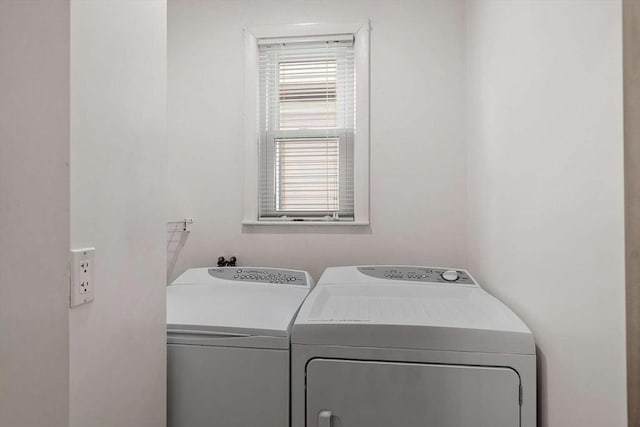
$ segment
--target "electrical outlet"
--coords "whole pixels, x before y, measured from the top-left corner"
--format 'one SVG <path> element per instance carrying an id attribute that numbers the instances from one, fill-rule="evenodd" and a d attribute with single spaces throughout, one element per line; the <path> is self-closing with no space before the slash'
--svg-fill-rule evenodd
<path id="1" fill-rule="evenodd" d="M 94 260 L 95 262 L 95 248 L 86 248 L 82 249 L 72 250 L 71 275 L 70 306 L 72 307 L 93 301 L 95 297 Z"/>

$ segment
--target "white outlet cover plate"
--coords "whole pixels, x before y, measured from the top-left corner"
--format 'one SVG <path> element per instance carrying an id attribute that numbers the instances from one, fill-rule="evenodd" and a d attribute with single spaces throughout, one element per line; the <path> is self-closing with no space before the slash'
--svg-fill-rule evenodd
<path id="1" fill-rule="evenodd" d="M 80 249 L 75 249 L 71 250 L 72 257 L 71 266 L 70 307 L 73 307 L 93 301 L 95 298 L 95 248 L 84 248 Z"/>

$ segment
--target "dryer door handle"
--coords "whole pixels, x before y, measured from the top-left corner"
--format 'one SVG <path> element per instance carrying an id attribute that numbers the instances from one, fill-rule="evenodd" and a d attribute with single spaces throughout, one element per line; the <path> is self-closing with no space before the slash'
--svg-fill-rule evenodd
<path id="1" fill-rule="evenodd" d="M 318 427 L 331 427 L 331 420 L 332 412 L 328 410 L 324 410 L 319 412 L 318 417 Z"/>

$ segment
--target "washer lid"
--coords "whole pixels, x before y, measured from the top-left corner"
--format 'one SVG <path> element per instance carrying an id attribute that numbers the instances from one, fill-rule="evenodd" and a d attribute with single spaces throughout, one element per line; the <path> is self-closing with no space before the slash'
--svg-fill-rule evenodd
<path id="1" fill-rule="evenodd" d="M 301 308 L 294 325 L 291 343 L 371 347 L 396 348 L 519 354 L 535 354 L 535 346 L 532 334 L 521 320 L 505 305 L 478 286 L 455 286 L 434 283 L 426 285 L 390 280 L 371 279 L 371 283 L 340 283 L 337 279 L 326 285 L 321 279 Z"/>
<path id="2" fill-rule="evenodd" d="M 251 283 L 222 281 L 218 283 L 171 285 L 167 287 L 167 329 L 169 334 L 202 335 L 233 338 L 238 337 L 283 337 L 287 339 L 295 315 L 308 292 L 308 288 L 301 286 L 282 286 L 260 283 Z M 251 345 L 246 340 L 235 340 L 240 346 Z"/>

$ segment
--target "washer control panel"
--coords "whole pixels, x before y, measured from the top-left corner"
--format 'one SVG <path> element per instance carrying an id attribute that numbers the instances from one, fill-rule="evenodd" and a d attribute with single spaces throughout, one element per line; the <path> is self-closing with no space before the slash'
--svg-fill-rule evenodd
<path id="1" fill-rule="evenodd" d="M 365 266 L 363 267 L 358 267 L 358 271 L 368 276 L 380 279 L 397 280 L 427 283 L 451 283 L 467 285 L 475 285 L 475 283 L 465 271 L 460 270 L 423 267 L 389 266 Z"/>
<path id="2" fill-rule="evenodd" d="M 208 273 L 213 277 L 226 280 L 248 282 L 271 284 L 280 284 L 293 285 L 308 286 L 307 279 L 305 273 L 300 271 L 281 269 L 263 268 L 224 267 L 226 268 L 212 268 L 208 269 Z"/>

